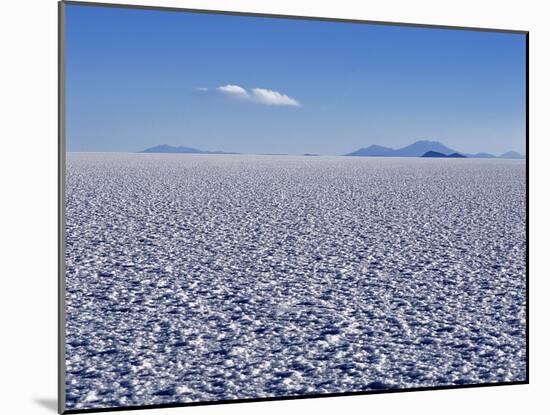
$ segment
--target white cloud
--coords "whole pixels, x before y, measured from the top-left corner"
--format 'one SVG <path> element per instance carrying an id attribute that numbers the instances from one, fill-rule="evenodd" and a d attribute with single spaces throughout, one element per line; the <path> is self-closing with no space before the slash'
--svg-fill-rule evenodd
<path id="1" fill-rule="evenodd" d="M 228 85 L 218 87 L 217 90 L 223 93 L 231 96 L 245 99 L 249 99 L 250 97 L 249 93 L 243 88 L 237 85 L 228 84 Z"/>
<path id="2" fill-rule="evenodd" d="M 216 90 L 226 95 L 266 105 L 299 107 L 302 105 L 295 99 L 279 92 L 267 89 L 259 88 L 252 88 L 249 92 L 244 88 L 237 85 L 229 84 L 227 85 L 217 87 Z"/>
<path id="3" fill-rule="evenodd" d="M 268 105 L 289 106 L 293 106 L 297 107 L 302 106 L 297 100 L 279 92 L 267 89 L 257 88 L 252 88 L 252 96 L 255 101 Z"/>
<path id="4" fill-rule="evenodd" d="M 196 87 L 195 90 L 201 92 L 207 92 L 209 89 L 210 88 L 202 87 Z"/>

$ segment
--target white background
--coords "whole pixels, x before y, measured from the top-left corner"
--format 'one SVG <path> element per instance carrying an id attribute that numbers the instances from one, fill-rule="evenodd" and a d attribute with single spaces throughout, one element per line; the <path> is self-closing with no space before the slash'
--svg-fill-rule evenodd
<path id="1" fill-rule="evenodd" d="M 0 176 L 1 184 L 0 221 L 0 304 L 1 332 L 0 373 L 1 384 L 0 413 L 42 414 L 54 413 L 56 390 L 56 292 L 57 224 L 56 220 L 57 130 L 56 111 L 57 87 L 57 5 L 55 0 L 3 1 L 0 10 Z M 547 395 L 550 383 L 548 318 L 550 287 L 546 265 L 548 225 L 548 187 L 550 155 L 548 120 L 550 113 L 548 105 L 550 27 L 544 1 L 472 0 L 450 1 L 406 0 L 364 1 L 342 0 L 327 2 L 311 0 L 275 0 L 137 1 L 133 4 L 162 5 L 195 8 L 422 23 L 530 30 L 531 129 L 530 146 L 530 226 L 531 385 L 379 395 L 157 410 L 140 413 L 174 413 L 198 414 L 316 413 L 380 413 L 447 414 L 482 413 L 501 414 L 540 413 L 550 405 Z"/>

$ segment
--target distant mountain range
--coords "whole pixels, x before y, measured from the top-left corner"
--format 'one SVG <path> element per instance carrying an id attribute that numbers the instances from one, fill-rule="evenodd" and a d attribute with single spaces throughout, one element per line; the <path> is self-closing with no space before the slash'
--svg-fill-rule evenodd
<path id="1" fill-rule="evenodd" d="M 368 157 L 436 157 L 459 158 L 489 158 L 512 159 L 524 159 L 525 156 L 513 151 L 506 152 L 498 156 L 488 153 L 475 153 L 477 154 L 462 153 L 452 149 L 439 142 L 435 141 L 421 140 L 402 148 L 395 149 L 378 145 L 372 145 L 368 147 L 359 149 L 353 152 L 343 155 L 345 156 Z M 234 152 L 200 150 L 195 148 L 182 146 L 172 146 L 164 144 L 158 145 L 139 152 L 142 153 L 162 153 L 185 154 L 242 154 Z M 316 156 L 319 154 L 311 153 L 305 153 L 304 156 Z"/>
<path id="2" fill-rule="evenodd" d="M 525 159 L 525 156 L 513 151 L 510 151 L 498 156 L 499 158 L 514 159 Z"/>
<path id="3" fill-rule="evenodd" d="M 435 141 L 419 141 L 399 149 L 394 149 L 377 145 L 372 145 L 366 148 L 362 148 L 348 154 L 344 154 L 347 156 L 378 157 L 420 157 L 429 151 L 433 151 L 445 154 L 457 153 L 456 151 L 451 149 L 440 143 Z"/>
<path id="4" fill-rule="evenodd" d="M 159 145 L 143 150 L 138 153 L 167 153 L 190 154 L 240 154 L 238 153 L 219 151 L 211 151 L 201 150 L 194 148 L 182 146 Z"/>
<path id="5" fill-rule="evenodd" d="M 344 155 L 346 156 L 369 157 L 439 157 L 435 155 L 425 155 L 430 152 L 442 154 L 444 156 L 453 155 L 453 159 L 462 156 L 462 158 L 491 158 L 514 159 L 523 159 L 526 157 L 514 151 L 507 152 L 498 156 L 487 153 L 478 153 L 474 154 L 462 153 L 452 149 L 439 142 L 435 141 L 421 140 L 400 149 L 395 149 L 378 145 L 372 145 L 368 147 L 359 149 L 350 153 Z"/>

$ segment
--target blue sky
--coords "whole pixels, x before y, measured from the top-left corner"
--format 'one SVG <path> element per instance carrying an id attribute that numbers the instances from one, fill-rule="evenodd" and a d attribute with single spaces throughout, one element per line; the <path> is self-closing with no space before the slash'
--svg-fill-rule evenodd
<path id="1" fill-rule="evenodd" d="M 373 144 L 399 148 L 419 139 L 437 140 L 459 151 L 500 153 L 510 150 L 525 153 L 525 35 L 517 34 L 312 21 L 67 5 L 67 142 L 69 151 L 137 151 L 159 144 L 182 145 L 208 150 L 220 150 L 251 153 L 296 153 L 342 154 Z"/>

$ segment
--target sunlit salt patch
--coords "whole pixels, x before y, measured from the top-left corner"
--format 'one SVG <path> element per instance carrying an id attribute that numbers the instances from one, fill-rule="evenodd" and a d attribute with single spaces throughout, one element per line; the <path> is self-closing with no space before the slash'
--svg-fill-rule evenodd
<path id="1" fill-rule="evenodd" d="M 152 362 L 148 360 L 144 360 L 139 368 L 149 370 L 153 368 L 153 366 Z"/>
<path id="2" fill-rule="evenodd" d="M 176 393 L 180 395 L 188 394 L 192 392 L 192 389 L 184 385 L 183 385 L 176 388 Z"/>
<path id="3" fill-rule="evenodd" d="M 96 391 L 89 391 L 91 392 L 87 393 L 84 399 L 84 402 L 93 402 L 98 400 L 99 399 L 97 395 Z"/>
<path id="4" fill-rule="evenodd" d="M 242 356 L 246 354 L 247 354 L 247 349 L 243 347 L 235 347 L 231 349 L 232 350 L 228 353 L 232 356 Z"/>
<path id="5" fill-rule="evenodd" d="M 341 341 L 341 335 L 327 335 L 326 338 L 327 343 L 330 344 L 335 344 Z"/>
<path id="6" fill-rule="evenodd" d="M 282 383 L 286 386 L 289 387 L 293 386 L 295 383 L 291 378 L 288 378 L 284 379 Z"/>
<path id="7" fill-rule="evenodd" d="M 199 348 L 203 347 L 206 343 L 204 339 L 200 337 L 197 337 L 197 338 L 190 341 L 190 345 L 195 346 L 193 347 Z"/>
<path id="8" fill-rule="evenodd" d="M 128 406 L 129 402 L 130 402 L 127 396 L 122 396 L 118 401 L 119 406 Z"/>

